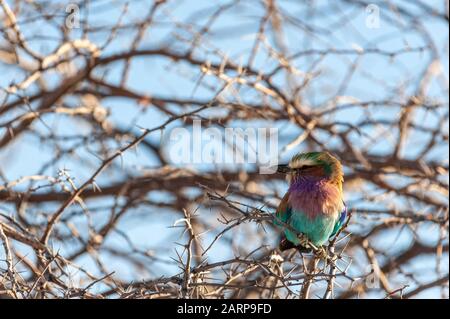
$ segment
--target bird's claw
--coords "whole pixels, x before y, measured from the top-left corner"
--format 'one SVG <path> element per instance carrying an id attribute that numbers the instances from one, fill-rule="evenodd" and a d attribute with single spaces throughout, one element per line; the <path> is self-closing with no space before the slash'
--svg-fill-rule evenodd
<path id="1" fill-rule="evenodd" d="M 327 260 L 328 256 L 328 254 L 327 249 L 321 246 L 322 247 L 320 247 L 315 251 L 315 255 L 320 259 L 322 259 Z"/>
<path id="2" fill-rule="evenodd" d="M 304 233 L 300 233 L 297 237 L 299 241 L 299 246 L 300 246 L 304 248 L 313 250 L 315 255 L 317 258 L 327 260 L 328 258 L 328 252 L 326 248 L 322 246 L 317 247 L 311 243 L 311 242 Z"/>
<path id="3" fill-rule="evenodd" d="M 307 238 L 305 234 L 301 233 L 297 236 L 297 237 L 299 241 L 299 245 L 303 247 L 308 249 L 311 248 L 310 242 L 308 238 Z"/>

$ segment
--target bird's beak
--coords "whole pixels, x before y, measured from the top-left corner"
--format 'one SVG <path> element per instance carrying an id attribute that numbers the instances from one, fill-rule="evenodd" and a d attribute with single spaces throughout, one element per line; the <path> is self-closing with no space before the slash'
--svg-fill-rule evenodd
<path id="1" fill-rule="evenodd" d="M 277 166 L 277 171 L 278 173 L 282 173 L 286 174 L 290 172 L 291 172 L 291 167 L 290 169 L 289 165 L 285 164 L 281 164 Z"/>

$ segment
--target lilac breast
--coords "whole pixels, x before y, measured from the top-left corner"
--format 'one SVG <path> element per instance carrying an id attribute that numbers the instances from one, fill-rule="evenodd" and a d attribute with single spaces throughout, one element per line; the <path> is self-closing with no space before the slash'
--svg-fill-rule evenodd
<path id="1" fill-rule="evenodd" d="M 289 190 L 289 203 L 294 211 L 304 212 L 311 220 L 318 216 L 323 215 L 336 217 L 343 208 L 343 201 L 341 192 L 336 185 L 332 183 L 326 178 L 308 177 L 301 177 L 291 183 Z"/>

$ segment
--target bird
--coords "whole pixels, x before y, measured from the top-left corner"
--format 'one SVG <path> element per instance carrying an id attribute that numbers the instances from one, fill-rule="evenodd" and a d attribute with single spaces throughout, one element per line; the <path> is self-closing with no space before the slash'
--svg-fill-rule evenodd
<path id="1" fill-rule="evenodd" d="M 310 252 L 314 247 L 324 250 L 323 245 L 338 232 L 345 222 L 347 215 L 347 207 L 343 198 L 343 187 L 344 177 L 342 165 L 339 160 L 328 152 L 307 152 L 294 155 L 288 164 L 276 165 L 277 171 L 286 175 L 289 187 L 282 199 L 275 213 L 274 223 L 282 229 L 283 234 L 279 244 L 280 252 L 296 247 L 299 252 Z"/>

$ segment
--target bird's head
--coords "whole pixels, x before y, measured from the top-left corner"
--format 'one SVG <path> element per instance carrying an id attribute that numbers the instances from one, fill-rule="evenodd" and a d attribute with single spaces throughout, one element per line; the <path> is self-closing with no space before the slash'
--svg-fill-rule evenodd
<path id="1" fill-rule="evenodd" d="M 306 153 L 300 153 L 292 157 L 291 161 L 287 164 L 277 166 L 277 172 L 286 174 L 288 181 L 291 182 L 302 176 L 307 177 L 325 178 L 338 185 L 342 190 L 343 176 L 342 164 L 333 156 L 327 152 L 310 152 Z"/>

